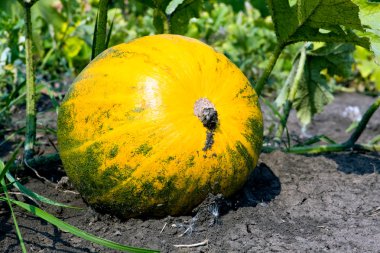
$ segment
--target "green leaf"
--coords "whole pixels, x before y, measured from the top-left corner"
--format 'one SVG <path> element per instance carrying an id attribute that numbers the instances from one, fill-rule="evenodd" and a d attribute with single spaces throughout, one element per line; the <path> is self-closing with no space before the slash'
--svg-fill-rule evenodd
<path id="1" fill-rule="evenodd" d="M 10 197 L 9 197 L 6 185 L 4 179 L 0 179 L 3 190 L 5 194 L 5 199 L 10 209 L 16 232 L 18 238 L 20 243 L 20 247 L 21 247 L 23 253 L 25 253 L 27 252 L 23 239 L 22 235 L 20 231 L 16 217 L 13 210 Z M 0 166 L 1 168 L 1 163 Z M 3 169 L 2 167 L 1 169 Z"/>
<path id="2" fill-rule="evenodd" d="M 10 201 L 15 204 L 33 214 L 56 226 L 61 230 L 70 232 L 72 234 L 87 240 L 106 247 L 118 250 L 132 252 L 160 252 L 156 250 L 143 249 L 127 246 L 120 244 L 114 242 L 109 240 L 97 237 L 91 234 L 77 228 L 61 220 L 46 212 L 35 206 L 25 203 L 11 199 Z"/>
<path id="3" fill-rule="evenodd" d="M 63 207 L 67 208 L 80 209 L 82 208 L 75 207 L 61 203 L 51 200 L 50 199 L 40 195 L 30 190 L 17 181 L 8 171 L 6 174 L 6 176 L 10 183 L 14 185 L 18 190 L 34 200 L 43 202 L 51 205 Z"/>
<path id="4" fill-rule="evenodd" d="M 320 57 L 324 57 L 329 76 L 337 75 L 343 77 L 348 77 L 352 74 L 351 69 L 352 71 L 352 65 L 354 62 L 353 53 L 356 47 L 352 44 L 328 43 L 314 50 L 308 52 L 310 56 Z"/>
<path id="5" fill-rule="evenodd" d="M 203 3 L 203 0 L 185 0 L 176 10 L 170 17 L 170 29 L 171 33 L 178 34 L 184 34 L 187 32 L 190 19 L 194 17 L 198 17 Z"/>
<path id="6" fill-rule="evenodd" d="M 93 60 L 96 56 L 95 51 L 96 47 L 97 35 L 98 18 L 99 14 L 97 13 L 95 21 L 94 31 L 93 34 L 92 47 L 91 60 Z"/>
<path id="7" fill-rule="evenodd" d="M 310 50 L 307 52 L 306 61 L 304 67 L 303 75 L 300 81 L 293 101 L 293 105 L 297 112 L 297 116 L 304 126 L 310 123 L 311 120 L 314 115 L 323 111 L 324 106 L 331 102 L 333 99 L 332 90 L 327 81 L 327 76 L 322 73 L 325 69 L 328 75 L 332 76 L 337 75 L 345 77 L 350 75 L 353 62 L 352 52 L 354 51 L 355 47 L 350 44 L 334 44 L 328 44 L 314 50 Z"/>
<path id="8" fill-rule="evenodd" d="M 291 90 L 292 91 L 296 92 L 298 89 L 298 85 L 300 80 L 300 76 L 304 75 L 303 74 L 305 63 L 306 61 L 305 52 L 299 51 L 294 60 L 292 68 L 290 72 L 275 101 L 276 106 L 280 109 L 281 106 L 286 104 L 287 100 L 292 101 L 294 100 L 290 97 Z M 307 49 L 303 48 L 301 50 L 305 51 Z M 302 56 L 301 58 L 302 54 L 303 52 L 303 58 Z M 294 93 L 293 96 L 294 98 Z"/>
<path id="9" fill-rule="evenodd" d="M 368 37 L 370 41 L 370 49 L 374 54 L 376 58 L 376 62 L 380 65 L 380 1 L 374 2 L 375 1 L 370 2 L 365 0 L 351 0 L 360 8 L 359 15 L 362 24 L 365 28 L 364 36 Z"/>
<path id="10" fill-rule="evenodd" d="M 184 2 L 184 0 L 172 0 L 168 5 L 165 11 L 166 15 L 170 15 L 176 10 L 178 6 Z"/>
<path id="11" fill-rule="evenodd" d="M 105 44 L 105 48 L 108 48 L 109 46 L 109 44 L 113 28 L 114 24 L 115 16 L 114 16 L 111 22 L 108 33 L 106 39 Z"/>
<path id="12" fill-rule="evenodd" d="M 157 33 L 159 34 L 164 33 L 164 27 L 166 26 L 167 18 L 162 11 L 158 10 L 159 9 L 154 9 L 153 16 L 153 23 Z"/>
<path id="13" fill-rule="evenodd" d="M 0 162 L 0 180 L 4 179 L 5 176 L 8 171 L 15 160 L 20 149 L 24 142 L 21 142 L 15 149 L 15 150 L 12 155 L 9 161 L 8 161 L 5 166 L 4 163 L 1 159 Z"/>
<path id="14" fill-rule="evenodd" d="M 53 6 L 57 4 L 57 0 L 41 0 L 37 2 L 35 6 L 35 7 L 37 7 L 32 9 L 37 11 L 35 15 L 40 15 L 47 23 L 52 25 L 54 28 L 55 33 L 57 34 L 62 31 L 61 30 L 65 22 L 65 19 L 62 14 L 57 11 L 57 10 L 58 9 Z"/>
<path id="15" fill-rule="evenodd" d="M 157 33 L 161 33 L 165 32 L 177 34 L 184 34 L 187 32 L 189 21 L 191 18 L 200 16 L 198 15 L 203 3 L 203 0 L 140 0 L 138 1 L 154 9 L 154 25 L 156 29 Z"/>
<path id="16" fill-rule="evenodd" d="M 67 58 L 73 58 L 77 56 L 83 47 L 86 47 L 86 43 L 81 38 L 77 37 L 70 37 L 65 40 L 65 43 L 63 47 L 63 51 Z"/>
<path id="17" fill-rule="evenodd" d="M 347 42 L 352 42 L 367 47 L 369 46 L 367 38 L 360 38 L 350 29 L 363 30 L 362 24 L 359 18 L 359 8 L 350 0 L 298 0 L 295 4 L 292 0 L 292 6 L 290 6 L 289 0 L 268 0 L 268 5 L 271 12 L 275 27 L 276 33 L 279 43 L 284 45 L 301 41 Z"/>

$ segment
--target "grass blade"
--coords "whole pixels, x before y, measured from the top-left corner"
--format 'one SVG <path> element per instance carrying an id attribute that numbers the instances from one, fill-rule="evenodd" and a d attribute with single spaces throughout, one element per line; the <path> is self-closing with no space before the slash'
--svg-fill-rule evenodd
<path id="1" fill-rule="evenodd" d="M 276 117 L 282 122 L 284 121 L 284 119 L 279 110 L 268 100 L 262 97 L 260 99 L 268 106 Z"/>
<path id="2" fill-rule="evenodd" d="M 6 173 L 6 176 L 9 181 L 21 192 L 25 194 L 29 197 L 37 201 L 43 202 L 51 205 L 63 207 L 67 208 L 80 209 L 82 208 L 72 206 L 57 202 L 45 197 L 38 194 L 30 190 L 17 181 L 10 173 Z"/>
<path id="3" fill-rule="evenodd" d="M 113 28 L 115 16 L 114 16 L 110 25 L 106 40 L 105 45 L 105 49 L 106 49 L 108 48 L 111 36 L 111 35 Z"/>
<path id="4" fill-rule="evenodd" d="M 0 146 L 4 145 L 5 143 L 9 141 L 15 136 L 18 134 L 20 134 L 20 133 L 25 131 L 25 127 L 22 127 L 18 129 L 12 133 L 12 134 L 5 138 L 4 139 L 1 143 L 0 141 Z M 0 132 L 0 136 L 3 135 L 5 135 L 7 131 L 8 130 L 3 130 L 5 131 Z"/>
<path id="5" fill-rule="evenodd" d="M 317 135 L 319 136 L 314 136 L 306 140 L 300 144 L 294 146 L 296 147 L 309 146 L 316 143 L 323 141 L 329 144 L 337 144 L 336 142 L 327 136 L 323 135 Z"/>
<path id="6" fill-rule="evenodd" d="M 13 210 L 11 201 L 8 194 L 7 187 L 6 187 L 4 179 L 1 179 L 1 183 L 4 193 L 5 193 L 6 201 L 7 202 L 10 209 L 14 224 L 17 236 L 19 240 L 21 249 L 22 249 L 22 252 L 25 253 L 27 252 L 26 249 L 18 224 L 16 217 Z M 0 167 L 1 166 L 4 165 L 1 161 Z M 3 172 L 4 166 L 1 168 L 0 168 Z"/>
<path id="7" fill-rule="evenodd" d="M 35 206 L 25 203 L 11 199 L 11 202 L 28 211 L 33 214 L 58 227 L 59 229 L 70 232 L 72 234 L 87 240 L 106 247 L 118 250 L 139 253 L 158 252 L 160 251 L 154 250 L 144 249 L 127 246 L 120 244 L 114 242 L 109 240 L 97 237 L 91 234 L 77 228 L 61 220 L 46 212 Z"/>
<path id="8" fill-rule="evenodd" d="M 94 59 L 96 55 L 95 54 L 96 49 L 97 33 L 98 33 L 97 30 L 99 13 L 97 13 L 96 17 L 94 30 L 93 34 L 92 49 L 91 60 L 93 60 Z"/>
<path id="9" fill-rule="evenodd" d="M 371 145 L 376 144 L 379 142 L 380 142 L 380 135 L 378 135 L 376 136 L 369 141 L 370 146 Z"/>
<path id="10" fill-rule="evenodd" d="M 12 155 L 10 160 L 8 161 L 6 165 L 4 165 L 4 163 L 1 159 L 0 162 L 0 180 L 3 180 L 6 174 L 16 158 L 17 155 L 21 146 L 23 145 L 23 142 L 21 142 L 16 148 Z"/>

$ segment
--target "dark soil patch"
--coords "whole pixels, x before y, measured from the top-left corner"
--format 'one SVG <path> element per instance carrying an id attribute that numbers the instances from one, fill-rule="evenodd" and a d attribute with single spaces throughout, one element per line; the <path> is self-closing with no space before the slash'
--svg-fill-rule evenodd
<path id="1" fill-rule="evenodd" d="M 380 155 L 373 153 L 355 153 L 351 152 L 313 156 L 293 155 L 280 152 L 261 155 L 260 162 L 244 189 L 230 199 L 225 199 L 221 196 L 211 196 L 196 210 L 192 216 L 168 217 L 161 219 L 131 219 L 123 222 L 112 216 L 98 214 L 88 207 L 78 195 L 58 189 L 31 176 L 25 185 L 36 192 L 58 201 L 83 208 L 82 210 L 68 209 L 42 205 L 43 209 L 67 222 L 95 235 L 128 245 L 156 249 L 165 252 L 380 252 Z M 51 225 L 16 208 L 16 214 L 29 252 L 116 252 L 88 242 L 58 229 Z M 359 106 L 362 113 L 374 99 L 356 94 L 343 94 L 319 116 L 307 131 L 308 134 L 328 134 L 333 138 L 340 141 L 346 139 L 350 134 L 343 132 L 351 122 L 341 114 L 347 106 Z M 0 203 L 0 250 L 8 253 L 20 251 L 10 215 L 5 205 Z M 380 134 L 380 111 L 377 111 L 360 141 L 368 141 L 371 137 Z M 289 128 L 292 135 L 300 135 L 300 127 L 292 114 Z M 190 248 L 177 248 L 172 245 L 200 243 L 208 239 L 208 245 Z"/>

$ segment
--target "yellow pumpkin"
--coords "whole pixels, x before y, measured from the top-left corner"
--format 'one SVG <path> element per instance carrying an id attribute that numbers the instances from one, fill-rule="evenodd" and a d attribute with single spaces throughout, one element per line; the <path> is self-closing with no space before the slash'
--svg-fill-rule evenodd
<path id="1" fill-rule="evenodd" d="M 242 72 L 224 56 L 198 40 L 176 35 L 154 35 L 140 38 L 128 43 L 118 45 L 107 50 L 94 59 L 80 74 L 73 83 L 60 108 L 58 119 L 58 139 L 60 154 L 67 175 L 86 201 L 100 211 L 112 213 L 125 218 L 147 215 L 152 216 L 179 215 L 190 211 L 211 193 L 230 196 L 243 186 L 249 174 L 256 166 L 262 143 L 263 123 L 257 95 Z"/>

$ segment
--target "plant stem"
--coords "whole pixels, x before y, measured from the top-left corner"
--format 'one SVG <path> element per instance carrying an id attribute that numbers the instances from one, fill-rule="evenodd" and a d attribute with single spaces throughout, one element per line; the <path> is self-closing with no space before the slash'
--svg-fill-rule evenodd
<path id="1" fill-rule="evenodd" d="M 255 87 L 256 92 L 259 97 L 260 97 L 262 90 L 267 81 L 267 80 L 271 73 L 281 53 L 285 46 L 286 45 L 280 44 L 278 44 L 275 49 L 272 56 L 271 57 L 268 64 L 265 69 L 263 74 L 262 75 L 259 79 Z"/>
<path id="2" fill-rule="evenodd" d="M 275 141 L 280 142 L 281 139 L 285 128 L 287 123 L 288 118 L 291 110 L 293 106 L 293 101 L 295 100 L 297 92 L 299 88 L 299 84 L 301 79 L 304 72 L 304 68 L 306 60 L 306 46 L 304 45 L 301 50 L 300 56 L 294 79 L 289 92 L 288 97 L 283 108 L 283 115 L 282 120 L 280 123 L 275 136 Z"/>
<path id="3" fill-rule="evenodd" d="M 36 157 L 27 161 L 28 165 L 31 167 L 35 168 L 43 165 L 46 166 L 50 164 L 56 164 L 61 162 L 60 157 L 58 153 L 51 153 L 53 154 L 48 154 Z"/>
<path id="4" fill-rule="evenodd" d="M 95 48 L 93 58 L 95 58 L 95 57 L 106 49 L 106 40 L 107 36 L 106 32 L 107 28 L 107 17 L 109 0 L 100 0 L 99 5 L 98 19 L 97 22 L 94 36 L 95 36 L 96 39 L 94 41 L 95 45 L 92 45 L 96 47 Z"/>
<path id="5" fill-rule="evenodd" d="M 283 108 L 283 117 L 282 117 L 280 122 L 279 123 L 278 128 L 275 134 L 274 141 L 278 143 L 281 143 L 281 138 L 282 140 L 283 133 L 286 127 L 289 115 L 292 108 L 292 103 L 290 100 L 286 100 L 285 104 Z"/>
<path id="6" fill-rule="evenodd" d="M 340 144 L 332 144 L 317 146 L 309 146 L 293 147 L 286 149 L 279 149 L 286 152 L 290 153 L 305 154 L 317 154 L 329 152 L 354 151 L 352 150 L 361 151 L 369 151 L 380 152 L 380 145 L 372 144 L 356 144 L 356 142 L 359 138 L 362 133 L 365 129 L 370 119 L 374 113 L 380 106 L 380 95 L 371 106 L 367 110 L 360 121 L 358 126 L 348 140 Z M 273 147 L 264 147 L 263 150 L 267 152 L 271 152 L 279 148 Z"/>
<path id="7" fill-rule="evenodd" d="M 170 16 L 165 15 L 165 12 L 163 15 L 164 21 L 163 26 L 164 24 L 164 33 L 167 34 L 171 34 L 171 27 L 170 20 Z"/>
<path id="8" fill-rule="evenodd" d="M 34 75 L 34 67 L 32 47 L 32 29 L 31 12 L 31 8 L 34 2 L 30 3 L 25 2 L 21 5 L 23 5 L 25 13 L 26 31 L 25 50 L 26 49 L 26 110 L 26 129 L 25 142 L 24 159 L 27 160 L 33 157 L 34 153 L 34 148 L 36 136 L 36 99 Z"/>
<path id="9" fill-rule="evenodd" d="M 374 113 L 379 107 L 380 105 L 380 95 L 375 101 L 367 110 L 363 116 L 357 127 L 351 136 L 351 137 L 344 143 L 350 146 L 353 146 L 359 138 L 362 133 L 365 129 L 370 119 Z"/>
<path id="10" fill-rule="evenodd" d="M 301 154 L 306 154 L 304 153 L 311 154 L 316 154 L 330 152 L 338 152 L 351 150 L 351 148 L 346 145 L 342 144 L 330 144 L 330 145 L 310 146 L 296 147 L 292 147 L 286 150 L 286 152 L 290 153 Z"/>

